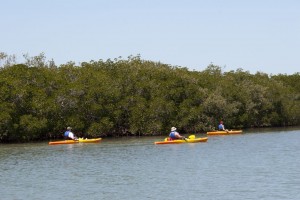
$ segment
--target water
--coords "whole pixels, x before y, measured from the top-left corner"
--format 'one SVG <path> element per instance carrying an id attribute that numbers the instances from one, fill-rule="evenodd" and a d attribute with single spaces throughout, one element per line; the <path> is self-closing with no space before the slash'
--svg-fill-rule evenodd
<path id="1" fill-rule="evenodd" d="M 244 199 L 283 200 L 300 200 L 300 129 L 292 130 L 273 129 L 262 132 L 258 130 L 248 131 L 241 135 L 223 136 L 211 136 L 206 143 L 167 145 L 154 145 L 154 141 L 162 140 L 164 137 L 151 137 L 116 139 L 104 139 L 100 144 L 79 144 L 50 146 L 45 142 L 41 143 L 0 145 L 0 200 L 62 199 L 67 200 L 88 199 L 115 200 L 124 199 L 137 200 L 150 199 L 175 200 L 179 199 L 194 200 L 239 200 Z"/>

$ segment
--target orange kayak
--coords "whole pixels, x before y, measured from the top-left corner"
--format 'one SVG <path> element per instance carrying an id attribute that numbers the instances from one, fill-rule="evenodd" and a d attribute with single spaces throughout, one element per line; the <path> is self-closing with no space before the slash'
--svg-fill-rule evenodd
<path id="1" fill-rule="evenodd" d="M 241 134 L 242 132 L 242 130 L 229 130 L 227 131 L 215 131 L 207 132 L 207 135 L 226 135 L 237 134 Z"/>
<path id="2" fill-rule="evenodd" d="M 181 140 L 182 139 L 176 140 L 168 140 L 168 138 L 164 138 L 166 139 L 163 141 L 153 142 L 156 144 L 175 144 L 188 143 L 192 143 L 205 142 L 209 139 L 207 137 L 199 138 L 194 138 L 191 137 L 187 138 L 184 140 L 185 139 Z"/>
<path id="3" fill-rule="evenodd" d="M 102 138 L 86 139 L 80 138 L 77 140 L 65 140 L 57 141 L 49 142 L 49 145 L 67 144 L 83 143 L 97 143 L 101 141 L 102 139 Z"/>

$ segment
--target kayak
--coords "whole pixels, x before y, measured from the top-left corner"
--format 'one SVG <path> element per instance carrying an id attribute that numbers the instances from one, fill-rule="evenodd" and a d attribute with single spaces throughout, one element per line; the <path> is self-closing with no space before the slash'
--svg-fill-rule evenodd
<path id="1" fill-rule="evenodd" d="M 65 144 L 69 144 L 82 143 L 96 143 L 100 142 L 102 138 L 87 139 L 86 137 L 86 139 L 82 138 L 77 139 L 79 140 L 65 140 L 59 141 L 49 142 L 49 145 Z"/>
<path id="2" fill-rule="evenodd" d="M 242 130 L 229 130 L 227 131 L 215 131 L 207 132 L 207 135 L 226 135 L 237 134 L 241 134 L 242 132 Z"/>
<path id="3" fill-rule="evenodd" d="M 189 137 L 189 138 L 184 139 L 172 140 L 168 139 L 170 138 L 165 138 L 165 140 L 163 141 L 159 141 L 153 143 L 157 144 L 175 144 L 188 143 L 192 143 L 205 142 L 209 139 L 206 137 L 200 138 L 196 138 L 194 137 L 196 136 L 192 135 L 190 136 Z"/>
<path id="4" fill-rule="evenodd" d="M 83 143 L 96 143 L 100 142 L 102 138 L 87 139 L 86 137 L 86 139 L 82 138 L 77 139 L 79 140 L 63 140 L 59 141 L 49 142 L 49 145 L 67 144 Z"/>

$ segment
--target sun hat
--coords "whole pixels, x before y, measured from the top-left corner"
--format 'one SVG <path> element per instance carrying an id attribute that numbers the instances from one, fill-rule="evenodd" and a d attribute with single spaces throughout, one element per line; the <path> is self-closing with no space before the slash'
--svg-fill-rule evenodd
<path id="1" fill-rule="evenodd" d="M 177 130 L 176 127 L 172 127 L 171 130 L 172 131 L 176 131 Z"/>

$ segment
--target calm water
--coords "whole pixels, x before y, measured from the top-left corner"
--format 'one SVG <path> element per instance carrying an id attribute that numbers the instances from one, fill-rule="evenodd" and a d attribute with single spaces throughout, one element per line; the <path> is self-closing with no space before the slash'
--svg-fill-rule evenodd
<path id="1" fill-rule="evenodd" d="M 137 200 L 148 199 L 175 200 L 179 199 L 216 200 L 243 200 L 247 199 L 256 200 L 300 200 L 300 129 L 293 130 L 271 129 L 263 131 L 256 130 L 248 131 L 241 135 L 223 136 L 214 136 L 209 138 L 207 143 L 168 145 L 153 145 L 154 141 L 162 140 L 164 137 L 150 137 L 123 139 L 104 139 L 100 144 L 80 144 L 49 146 L 47 142 L 31 144 L 0 145 L 0 200 L 24 199 L 28 200 L 39 199 L 70 199 L 74 200 L 85 199 L 100 199 L 115 200 L 124 199 Z"/>

